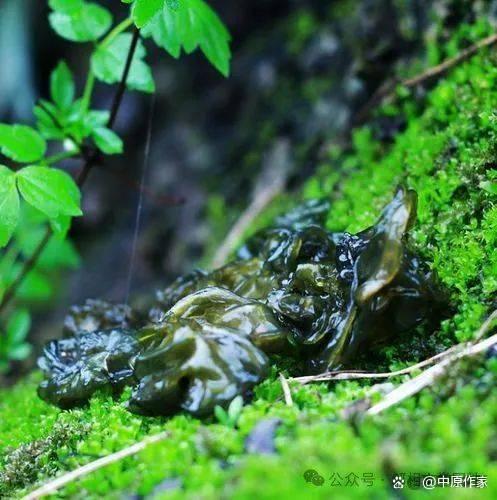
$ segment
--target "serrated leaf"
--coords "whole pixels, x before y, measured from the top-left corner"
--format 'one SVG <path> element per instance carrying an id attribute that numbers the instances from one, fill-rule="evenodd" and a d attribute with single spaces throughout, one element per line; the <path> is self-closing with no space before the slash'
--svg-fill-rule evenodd
<path id="1" fill-rule="evenodd" d="M 106 154 L 110 155 L 115 154 L 119 154 L 123 152 L 123 142 L 117 134 L 111 130 L 105 127 L 94 128 L 92 135 L 97 146 L 99 150 Z"/>
<path id="2" fill-rule="evenodd" d="M 166 7 L 163 11 L 161 11 L 143 28 L 142 33 L 144 37 L 152 37 L 155 43 L 160 47 L 167 51 L 173 58 L 178 58 L 181 54 L 182 43 L 180 37 L 180 32 L 177 26 L 177 21 L 178 17 Z"/>
<path id="3" fill-rule="evenodd" d="M 125 33 L 118 36 L 109 44 L 99 48 L 94 52 L 91 62 L 93 72 L 98 79 L 106 83 L 111 84 L 119 82 L 122 78 L 128 54 L 132 41 L 132 35 L 129 33 Z M 127 85 L 129 89 L 150 93 L 155 92 L 155 86 L 152 74 L 150 68 L 143 60 L 146 54 L 145 46 L 139 41 L 134 55 L 127 80 Z"/>
<path id="4" fill-rule="evenodd" d="M 135 23 L 137 27 L 141 28 L 147 24 L 162 8 L 164 4 L 164 0 L 136 0 L 133 5 L 132 12 L 132 16 Z"/>
<path id="5" fill-rule="evenodd" d="M 163 4 L 163 8 L 152 17 L 144 27 L 143 36 L 152 37 L 157 45 L 163 48 L 176 58 L 181 54 L 181 48 L 188 54 L 200 48 L 209 61 L 225 76 L 229 76 L 231 55 L 230 42 L 231 36 L 221 20 L 208 4 L 202 0 L 172 0 Z"/>
<path id="6" fill-rule="evenodd" d="M 33 162 L 42 158 L 46 151 L 46 143 L 42 136 L 37 131 L 30 127 L 22 125 L 14 125 L 0 124 L 0 149 L 3 154 L 16 162 L 27 163 Z"/>
<path id="7" fill-rule="evenodd" d="M 26 202 L 45 214 L 51 219 L 57 218 L 61 215 L 72 216 L 77 216 L 82 214 L 80 207 L 80 192 L 73 179 L 66 173 L 60 170 L 52 168 L 39 166 L 29 166 L 17 172 L 17 182 L 19 190 Z"/>
<path id="8" fill-rule="evenodd" d="M 7 167 L 0 165 L 0 247 L 4 247 L 9 241 L 18 224 L 20 211 L 19 195 L 17 190 L 15 173 L 8 169 Z"/>
<path id="9" fill-rule="evenodd" d="M 75 85 L 73 76 L 69 68 L 65 62 L 61 61 L 51 75 L 50 80 L 51 97 L 55 104 L 62 110 L 66 110 L 70 108 L 75 96 Z"/>
<path id="10" fill-rule="evenodd" d="M 108 10 L 97 4 L 86 2 L 82 0 L 50 0 L 49 4 L 53 11 L 49 16 L 49 20 L 52 27 L 59 36 L 74 42 L 83 42 L 96 41 L 108 31 L 112 24 L 112 15 Z"/>

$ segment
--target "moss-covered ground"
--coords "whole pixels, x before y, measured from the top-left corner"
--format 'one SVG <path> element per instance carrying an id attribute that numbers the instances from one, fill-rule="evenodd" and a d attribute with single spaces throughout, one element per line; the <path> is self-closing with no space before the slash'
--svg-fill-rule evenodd
<path id="1" fill-rule="evenodd" d="M 271 378 L 256 388 L 254 400 L 242 409 L 235 427 L 213 420 L 203 422 L 182 414 L 169 419 L 141 418 L 127 412 L 123 404 L 104 395 L 94 398 L 88 408 L 64 412 L 42 402 L 36 397 L 37 373 L 0 394 L 0 497 L 19 497 L 55 476 L 167 429 L 171 437 L 70 484 L 58 493 L 61 498 L 132 498 L 139 494 L 157 498 L 365 498 L 383 498 L 394 495 L 410 498 L 429 496 L 409 481 L 410 474 L 474 474 L 488 477 L 487 488 L 436 488 L 429 493 L 430 498 L 497 498 L 497 359 L 489 357 L 456 369 L 443 382 L 376 416 L 351 421 L 342 419 L 341 410 L 370 392 L 371 383 L 351 381 L 303 386 L 291 384 L 294 406 L 286 406 L 276 367 Z M 383 107 L 382 114 L 406 116 L 407 126 L 392 142 L 379 142 L 370 126 L 354 131 L 352 147 L 346 151 L 330 148 L 328 157 L 302 191 L 303 197 L 328 196 L 333 201 L 328 221 L 329 229 L 357 231 L 373 222 L 400 182 L 417 190 L 419 197 L 418 221 L 412 236 L 414 244 L 432 264 L 448 294 L 454 311 L 429 338 L 425 330 L 386 348 L 378 358 L 378 369 L 394 369 L 406 366 L 455 343 L 470 339 L 491 310 L 497 308 L 497 162 L 497 58 L 493 50 L 485 50 L 452 70 L 421 101 L 400 88 L 397 100 Z M 243 443 L 258 421 L 275 416 L 283 421 L 275 435 L 275 455 L 246 454 Z M 314 468 L 325 479 L 322 487 L 305 482 L 304 471 Z M 465 39 L 485 35 L 485 29 L 480 26 L 463 29 Z M 391 486 L 392 473 L 406 478 L 405 489 L 394 491 Z M 449 55 L 458 49 L 458 37 L 441 55 Z M 402 376 L 389 381 L 400 383 Z"/>

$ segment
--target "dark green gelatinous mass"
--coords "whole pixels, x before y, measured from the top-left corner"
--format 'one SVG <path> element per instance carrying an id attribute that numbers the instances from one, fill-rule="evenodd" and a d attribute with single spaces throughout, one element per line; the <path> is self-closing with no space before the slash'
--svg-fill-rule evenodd
<path id="1" fill-rule="evenodd" d="M 73 308 L 65 322 L 66 338 L 48 343 L 39 364 L 47 376 L 38 389 L 41 398 L 65 408 L 86 402 L 95 391 L 103 389 L 120 390 L 125 386 L 133 386 L 128 409 L 141 414 L 164 415 L 183 410 L 199 416 L 210 414 L 216 405 L 227 406 L 236 395 L 247 396 L 254 386 L 268 376 L 268 355 L 276 353 L 304 360 L 308 371 L 317 372 L 354 365 L 354 354 L 409 330 L 436 315 L 443 300 L 428 267 L 408 245 L 408 232 L 415 219 L 416 197 L 415 192 L 400 188 L 375 225 L 357 234 L 330 233 L 323 228 L 323 221 L 329 209 L 328 204 L 314 200 L 275 220 L 275 227 L 259 232 L 240 249 L 234 261 L 209 273 L 198 271 L 180 278 L 167 288 L 158 292 L 156 303 L 145 320 L 125 306 L 111 305 L 101 301 L 88 301 L 84 306 Z"/>

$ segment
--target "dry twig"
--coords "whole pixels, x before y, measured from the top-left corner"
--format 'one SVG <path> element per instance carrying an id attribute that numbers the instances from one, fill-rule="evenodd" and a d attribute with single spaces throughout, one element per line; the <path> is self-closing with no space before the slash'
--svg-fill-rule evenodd
<path id="1" fill-rule="evenodd" d="M 252 223 L 277 196 L 283 191 L 289 168 L 290 158 L 290 147 L 287 140 L 278 140 L 269 153 L 264 163 L 262 172 L 255 188 L 252 201 L 232 227 L 224 240 L 218 248 L 211 262 L 211 268 L 217 268 L 224 264 L 238 244 Z"/>
<path id="2" fill-rule="evenodd" d="M 27 495 L 23 500 L 33 500 L 41 498 L 54 493 L 61 488 L 74 481 L 106 466 L 119 461 L 125 458 L 138 453 L 151 444 L 164 440 L 171 435 L 167 432 L 163 432 L 156 435 L 150 436 L 141 441 L 115 453 L 106 456 L 82 466 L 75 470 L 61 476 L 49 482 Z"/>
<path id="3" fill-rule="evenodd" d="M 286 405 L 289 406 L 293 406 L 293 401 L 290 388 L 288 382 L 288 381 L 282 373 L 280 373 L 279 376 L 284 395 Z"/>
<path id="4" fill-rule="evenodd" d="M 426 366 L 433 365 L 417 376 L 402 384 L 386 395 L 384 399 L 369 409 L 367 413 L 373 415 L 378 413 L 417 393 L 426 387 L 432 384 L 440 377 L 446 374 L 448 368 L 455 362 L 463 358 L 480 354 L 497 343 L 497 334 L 482 341 L 483 336 L 490 330 L 497 317 L 497 309 L 486 320 L 475 335 L 474 340 L 456 345 L 432 357 L 403 369 L 391 372 L 383 372 L 375 373 L 359 371 L 334 371 L 312 376 L 297 377 L 290 380 L 303 384 L 324 382 L 340 380 L 371 379 L 380 379 L 409 374 Z"/>
<path id="5" fill-rule="evenodd" d="M 459 345 L 443 358 L 440 362 L 426 370 L 419 375 L 402 384 L 386 395 L 381 401 L 370 408 L 366 413 L 369 415 L 375 415 L 419 392 L 432 384 L 447 373 L 449 367 L 461 359 L 474 356 L 484 352 L 497 343 L 497 334 L 483 340 L 478 341 L 491 329 L 492 325 L 497 318 L 497 309 L 487 319 L 483 324 L 475 336 L 475 340 Z"/>
<path id="6" fill-rule="evenodd" d="M 449 349 L 430 358 L 400 370 L 389 372 L 378 372 L 350 371 L 333 371 L 320 374 L 313 376 L 305 376 L 292 378 L 292 381 L 298 382 L 304 385 L 308 383 L 341 380 L 370 379 L 387 378 L 408 374 L 414 371 L 429 365 L 453 352 L 459 346 L 454 346 Z"/>
<path id="7" fill-rule="evenodd" d="M 427 81 L 440 77 L 447 73 L 452 68 L 465 61 L 481 50 L 492 46 L 497 43 L 497 34 L 493 34 L 479 41 L 460 52 L 455 56 L 447 59 L 441 63 L 428 69 L 413 77 L 402 79 L 395 78 L 387 80 L 381 85 L 362 109 L 357 114 L 355 118 L 355 123 L 361 123 L 369 115 L 370 111 L 380 103 L 385 98 L 393 94 L 397 85 L 401 85 L 408 88 L 412 88 Z"/>

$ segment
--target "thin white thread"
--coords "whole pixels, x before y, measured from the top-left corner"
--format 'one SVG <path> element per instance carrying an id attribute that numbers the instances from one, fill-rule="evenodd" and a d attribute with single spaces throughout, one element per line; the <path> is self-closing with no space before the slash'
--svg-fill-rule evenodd
<path id="1" fill-rule="evenodd" d="M 147 127 L 147 133 L 141 177 L 140 185 L 139 198 L 136 214 L 132 248 L 129 267 L 125 299 L 124 303 L 128 306 L 131 288 L 132 284 L 135 265 L 138 239 L 140 231 L 143 207 L 145 184 L 147 176 L 151 146 L 152 130 L 153 119 L 155 108 L 155 95 L 152 94 Z"/>

